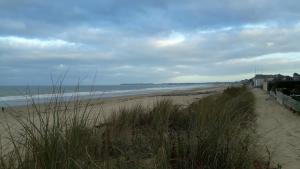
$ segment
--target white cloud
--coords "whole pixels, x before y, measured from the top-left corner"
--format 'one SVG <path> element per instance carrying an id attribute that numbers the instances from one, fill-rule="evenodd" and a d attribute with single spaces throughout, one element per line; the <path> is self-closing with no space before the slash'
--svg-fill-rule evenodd
<path id="1" fill-rule="evenodd" d="M 164 47 L 173 46 L 181 43 L 185 41 L 186 38 L 182 33 L 176 32 L 173 31 L 167 38 L 159 38 L 159 39 L 154 41 L 154 45 L 157 47 Z"/>
<path id="2" fill-rule="evenodd" d="M 264 23 L 266 24 L 246 24 L 241 27 L 244 29 L 266 29 L 272 27 L 270 26 L 275 26 L 272 24 L 268 24 Z"/>
<path id="3" fill-rule="evenodd" d="M 267 47 L 271 47 L 274 46 L 274 43 L 272 42 L 267 42 L 266 45 Z"/>
<path id="4" fill-rule="evenodd" d="M 222 32 L 230 31 L 234 29 L 234 27 L 230 26 L 226 27 L 224 27 L 217 29 L 212 29 L 202 30 L 200 29 L 196 32 L 199 34 L 211 34 L 215 33 Z"/>
<path id="5" fill-rule="evenodd" d="M 254 57 L 242 58 L 231 59 L 224 61 L 214 63 L 217 65 L 245 65 L 254 64 L 269 65 L 271 64 L 276 65 L 285 64 L 289 64 L 297 62 L 300 62 L 300 52 L 290 52 L 288 53 L 276 53 L 258 56 Z"/>
<path id="6" fill-rule="evenodd" d="M 3 36 L 1 37 L 0 38 L 0 45 L 14 48 L 27 49 L 25 48 L 34 49 L 46 49 L 65 48 L 71 48 L 78 47 L 81 45 L 74 43 L 59 39 L 42 39 L 32 38 L 28 38 L 13 36 Z"/>
<path id="7" fill-rule="evenodd" d="M 112 71 L 125 71 L 126 69 L 126 71 L 134 69 L 135 67 L 131 65 L 118 65 L 120 66 L 116 66 L 109 69 Z"/>
<path id="8" fill-rule="evenodd" d="M 101 27 L 83 26 L 76 26 L 78 27 L 74 27 L 66 29 L 61 33 L 58 34 L 58 36 L 63 38 L 64 39 L 69 39 L 72 41 L 77 41 L 85 43 L 95 43 L 106 42 L 106 43 L 111 39 L 109 38 L 113 38 L 113 35 L 116 35 L 116 32 L 112 32 L 112 30 L 109 30 Z"/>
<path id="9" fill-rule="evenodd" d="M 155 67 L 153 68 L 154 72 L 162 72 L 166 71 L 166 68 L 160 67 Z"/>
<path id="10" fill-rule="evenodd" d="M 248 73 L 244 74 L 226 75 L 213 75 L 215 76 L 210 75 L 206 75 L 190 74 L 181 75 L 172 77 L 166 80 L 166 82 L 179 83 L 189 83 L 208 82 L 223 82 L 238 81 L 242 79 L 245 79 L 253 77 L 254 74 Z"/>
<path id="11" fill-rule="evenodd" d="M 189 68 L 189 66 L 188 65 L 184 65 L 178 64 L 180 65 L 175 65 L 175 68 L 184 69 Z"/>

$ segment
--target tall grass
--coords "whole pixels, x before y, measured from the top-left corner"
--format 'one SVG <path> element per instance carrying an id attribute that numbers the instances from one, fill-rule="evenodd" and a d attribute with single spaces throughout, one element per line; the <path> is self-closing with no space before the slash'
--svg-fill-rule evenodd
<path id="1" fill-rule="evenodd" d="M 240 88 L 228 88 L 221 94 L 210 96 L 195 102 L 187 107 L 173 104 L 171 100 L 161 100 L 156 102 L 153 107 L 144 107 L 140 105 L 129 108 L 123 108 L 115 112 L 104 121 L 97 120 L 98 114 L 93 112 L 90 105 L 83 105 L 78 99 L 73 105 L 54 98 L 43 110 L 36 108 L 27 119 L 18 121 L 22 126 L 22 132 L 15 138 L 12 133 L 11 142 L 15 148 L 9 153 L 0 156 L 0 169 L 40 169 L 103 168 L 108 169 L 113 168 L 132 169 L 136 168 L 179 169 L 218 169 L 253 168 L 253 162 L 259 160 L 259 156 L 255 150 L 255 140 L 253 136 L 253 126 L 255 119 L 253 94 L 246 88 Z"/>

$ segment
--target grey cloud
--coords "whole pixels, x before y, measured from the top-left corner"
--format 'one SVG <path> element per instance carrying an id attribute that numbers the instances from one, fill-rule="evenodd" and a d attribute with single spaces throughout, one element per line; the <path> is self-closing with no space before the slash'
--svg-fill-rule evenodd
<path id="1" fill-rule="evenodd" d="M 197 28 L 207 29 L 228 26 L 234 26 L 242 24 L 269 22 L 274 22 L 293 23 L 298 21 L 300 17 L 299 13 L 300 3 L 294 0 L 289 0 L 285 1 L 275 0 L 270 1 L 266 0 L 245 0 L 243 1 L 229 0 L 220 1 L 216 0 L 205 0 L 199 1 L 191 0 L 187 1 L 171 0 L 158 1 L 158 0 L 143 1 L 139 0 L 127 1 L 104 0 L 98 1 L 94 0 L 88 1 L 81 1 L 63 0 L 45 1 L 27 0 L 29 1 L 14 0 L 14 2 L 5 2 L 0 8 L 0 14 L 3 18 L 17 20 L 22 20 L 27 23 L 33 24 L 37 32 L 42 31 L 38 29 L 38 24 L 42 25 L 47 23 L 49 28 L 55 29 L 57 27 L 61 28 L 72 27 L 79 24 L 89 24 L 108 28 L 115 27 L 120 27 L 125 30 L 143 34 L 148 33 L 155 33 L 172 29 L 185 30 L 189 30 Z"/>
<path id="2" fill-rule="evenodd" d="M 128 1 L 104 0 L 77 1 L 65 0 L 40 1 L 36 0 L 12 0 L 0 2 L 0 76 L 5 78 L 0 79 L 0 84 L 24 82 L 28 79 L 34 83 L 44 83 L 51 73 L 57 74 L 70 69 L 69 77 L 73 77 L 90 75 L 97 70 L 101 76 L 103 81 L 108 83 L 135 82 L 152 82 L 165 81 L 165 79 L 182 80 L 185 75 L 186 79 L 212 76 L 220 76 L 235 77 L 239 74 L 247 75 L 253 72 L 253 67 L 258 66 L 268 72 L 275 72 L 280 64 L 280 71 L 290 72 L 299 69 L 295 67 L 300 61 L 285 62 L 284 58 L 290 59 L 295 55 L 290 52 L 300 52 L 299 42 L 300 36 L 300 2 L 293 0 L 282 1 L 278 0 L 246 0 L 242 1 L 232 0 L 204 0 L 200 1 L 158 0 L 143 1 L 139 0 Z M 273 54 L 280 53 L 282 62 L 278 63 L 260 64 L 250 61 L 254 58 Z M 22 41 L 17 43 L 6 37 L 14 37 Z M 274 59 L 266 57 L 263 61 L 266 62 Z M 172 33 L 179 36 L 172 37 Z M 32 76 L 36 80 L 31 80 Z"/>

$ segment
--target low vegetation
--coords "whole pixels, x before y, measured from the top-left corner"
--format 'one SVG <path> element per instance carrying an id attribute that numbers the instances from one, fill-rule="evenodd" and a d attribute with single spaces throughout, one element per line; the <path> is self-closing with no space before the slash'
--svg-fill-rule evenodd
<path id="1" fill-rule="evenodd" d="M 254 164 L 260 166 L 260 158 L 255 149 L 255 140 L 253 136 L 253 126 L 255 118 L 254 109 L 254 96 L 246 87 L 234 87 L 226 89 L 222 94 L 213 95 L 197 101 L 186 107 L 174 104 L 169 100 L 159 100 L 153 106 L 145 107 L 139 105 L 129 108 L 122 108 L 104 121 L 96 117 L 90 105 L 83 105 L 78 99 L 73 105 L 54 98 L 48 105 L 41 108 L 37 104 L 27 120 L 17 120 L 22 126 L 22 132 L 16 137 L 11 136 L 11 141 L 14 146 L 13 151 L 0 156 L 0 169 L 59 169 L 88 168 L 93 169 L 100 168 L 111 169 L 109 168 L 136 169 L 148 168 L 175 169 L 231 169 L 240 168 L 247 169 L 254 168 Z M 73 111 L 72 116 L 66 115 Z"/>

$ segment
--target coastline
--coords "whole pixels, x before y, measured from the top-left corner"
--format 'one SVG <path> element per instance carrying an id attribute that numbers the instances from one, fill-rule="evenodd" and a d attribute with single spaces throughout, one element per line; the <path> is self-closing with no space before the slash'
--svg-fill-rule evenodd
<path id="1" fill-rule="evenodd" d="M 146 94 L 161 93 L 170 92 L 178 90 L 189 90 L 199 88 L 207 88 L 211 87 L 220 86 L 220 84 L 212 83 L 204 83 L 200 84 L 164 84 L 142 85 L 112 85 L 78 86 L 73 85 L 55 86 L 30 86 L 32 87 L 24 86 L 0 86 L 0 107 L 11 107 L 24 106 L 28 104 L 28 100 L 34 99 L 36 103 L 41 104 L 46 103 L 56 95 L 59 95 L 63 101 L 67 101 L 71 100 L 76 97 L 82 100 L 97 99 L 109 98 L 125 96 L 146 95 Z M 224 83 L 221 85 L 225 85 Z"/>
<path id="2" fill-rule="evenodd" d="M 89 102 L 93 106 L 101 104 L 119 103 L 126 102 L 130 101 L 130 105 L 135 104 L 132 102 L 137 102 L 145 100 L 144 102 L 146 102 L 150 100 L 161 99 L 171 99 L 176 102 L 174 103 L 181 104 L 185 104 L 185 101 L 190 101 L 196 98 L 198 98 L 219 92 L 224 90 L 229 85 L 219 85 L 221 86 L 217 86 L 202 88 L 184 89 L 180 89 L 169 91 L 160 91 L 148 93 L 136 94 L 121 96 L 103 97 L 84 99 L 79 99 L 82 104 Z M 28 108 L 33 106 L 23 105 L 18 105 L 14 106 L 7 106 L 5 112 L 18 112 L 23 111 Z M 37 105 L 42 107 L 48 104 L 46 103 L 37 103 Z M 74 102 L 72 99 L 70 100 L 62 101 L 65 103 L 70 103 Z M 2 111 L 0 114 L 3 113 Z"/>
<path id="3" fill-rule="evenodd" d="M 120 108 L 129 107 L 136 105 L 148 106 L 152 106 L 156 101 L 163 99 L 168 99 L 172 100 L 175 104 L 179 104 L 184 106 L 189 104 L 196 100 L 212 94 L 220 93 L 228 86 L 224 85 L 222 86 L 203 88 L 199 88 L 184 90 L 178 90 L 162 92 L 157 92 L 148 94 L 144 94 L 127 96 L 121 96 L 109 98 L 105 98 L 85 100 L 81 100 L 80 102 L 83 106 L 87 104 L 93 108 L 92 114 L 101 114 L 101 118 L 105 118 L 109 117 L 112 113 L 116 111 Z M 16 125 L 16 119 L 28 117 L 28 111 L 34 112 L 34 106 L 16 106 L 6 108 L 5 112 L 0 112 L 0 133 L 1 138 L 5 138 L 7 133 L 7 124 L 15 130 L 19 127 Z M 47 107 L 46 103 L 38 104 L 37 105 L 41 110 Z M 64 102 L 71 107 L 74 106 L 74 102 L 70 101 L 71 102 Z M 67 111 L 72 115 L 72 111 L 71 109 Z M 79 108 L 83 109 L 84 107 Z"/>
<path id="4" fill-rule="evenodd" d="M 218 86 L 203 88 L 199 88 L 180 90 L 166 91 L 156 92 L 145 94 L 139 94 L 127 96 L 119 96 L 107 98 L 94 98 L 86 100 L 79 100 L 83 105 L 89 103 L 89 105 L 102 112 L 109 113 L 118 108 L 122 107 L 126 107 L 134 105 L 139 104 L 146 106 L 150 106 L 156 101 L 162 99 L 170 99 L 176 104 L 186 105 L 192 102 L 196 99 L 199 99 L 209 95 L 217 93 L 222 91 L 228 86 L 223 84 L 222 86 Z M 26 105 L 24 106 L 10 106 L 6 108 L 4 112 L 0 111 L 0 133 L 2 133 L 3 125 L 5 123 L 9 123 L 13 118 L 18 117 L 17 118 L 26 116 L 27 112 L 34 107 Z M 36 105 L 40 107 L 41 109 L 48 104 L 46 103 L 41 103 Z M 72 105 L 74 101 L 65 101 L 64 103 Z"/>
<path id="5" fill-rule="evenodd" d="M 183 143 L 184 147 L 177 147 L 183 150 L 189 149 L 190 145 L 194 145 L 192 156 L 187 159 L 183 156 L 182 160 L 203 159 L 206 163 L 205 157 L 218 153 L 219 149 L 210 148 L 212 147 L 221 146 L 225 148 L 238 146 L 228 156 L 238 158 L 241 153 L 250 160 L 245 161 L 243 165 L 250 165 L 249 163 L 254 154 L 243 147 L 253 145 L 245 140 L 249 140 L 248 134 L 242 134 L 247 131 L 236 127 L 247 123 L 252 124 L 253 109 L 248 104 L 248 100 L 252 106 L 251 93 L 245 88 L 231 88 L 224 90 L 226 86 L 222 87 L 205 89 L 197 89 L 185 91 L 177 91 L 162 93 L 157 93 L 145 96 L 135 96 L 101 100 L 93 100 L 90 102 L 97 109 L 107 113 L 112 112 L 110 118 L 105 121 L 98 120 L 77 116 L 76 112 L 71 110 L 76 116 L 68 116 L 69 111 L 63 111 L 60 117 L 60 111 L 49 109 L 45 112 L 31 114 L 30 121 L 25 121 L 23 128 L 16 125 L 13 126 L 12 135 L 16 135 L 16 140 L 21 145 L 15 148 L 16 152 L 23 151 L 23 146 L 26 153 L 38 154 L 38 159 L 43 162 L 45 152 L 45 156 L 54 151 L 58 152 L 57 156 L 59 161 L 66 161 L 61 159 L 67 159 L 73 151 L 67 151 L 71 148 L 79 152 L 78 157 L 80 162 L 85 159 L 86 151 L 96 152 L 95 158 L 100 165 L 108 157 L 117 158 L 125 156 L 123 152 L 132 150 L 139 156 L 131 156 L 138 160 L 142 159 L 142 164 L 151 164 L 146 161 L 150 158 L 158 156 L 158 160 L 166 160 L 165 158 L 161 158 L 159 150 L 163 148 L 171 155 L 174 150 L 171 146 L 178 144 L 178 142 Z M 245 109 L 236 109 L 240 112 L 233 111 L 226 103 L 232 103 L 238 97 L 241 101 L 234 102 L 233 107 L 246 107 L 248 111 L 242 111 Z M 111 148 L 108 147 L 116 147 L 122 151 L 118 156 L 110 155 Z M 14 149 L 9 141 L 4 145 L 5 149 L 1 152 L 7 153 Z M 226 161 L 223 163 L 229 166 L 242 164 L 238 161 Z M 222 162 L 224 156 L 222 154 L 216 157 Z M 178 104 L 183 105 L 193 103 L 192 105 L 184 107 L 178 107 Z M 147 149 L 142 145 L 149 145 L 149 143 L 154 146 Z M 127 109 L 122 106 L 130 106 L 138 104 L 139 105 Z M 158 161 L 150 161 L 153 165 L 160 164 Z M 190 140 L 198 140 L 195 146 Z M 203 155 L 197 154 L 200 152 L 209 152 Z M 82 106 L 79 102 L 75 102 L 74 105 Z M 209 95 L 213 95 L 213 97 L 202 98 Z M 237 142 L 247 144 L 245 145 L 236 144 Z M 122 109 L 114 111 L 118 106 Z M 231 133 L 233 134 L 227 135 L 221 133 Z M 199 139 L 199 133 L 201 137 L 206 140 Z M 201 151 L 195 147 L 201 147 Z M 88 152 L 87 157 L 92 154 Z M 179 142 L 177 138 L 182 138 Z M 98 107 L 97 103 L 101 103 Z M 251 110 L 251 114 L 247 115 Z M 169 146 L 169 148 L 161 146 Z M 143 156 L 150 154 L 151 156 Z M 60 150 L 64 151 L 62 154 Z"/>

